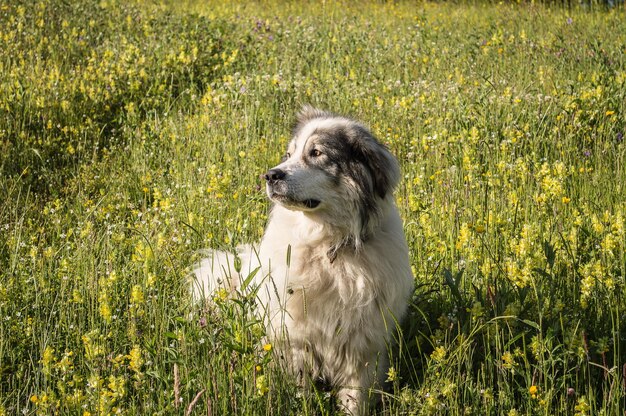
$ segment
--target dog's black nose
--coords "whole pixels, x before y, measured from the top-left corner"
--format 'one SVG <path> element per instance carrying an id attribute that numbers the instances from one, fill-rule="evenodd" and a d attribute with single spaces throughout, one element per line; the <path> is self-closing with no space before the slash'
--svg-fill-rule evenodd
<path id="1" fill-rule="evenodd" d="M 279 169 L 270 169 L 264 176 L 265 180 L 269 182 L 270 181 L 274 181 L 283 179 L 286 175 L 286 174 L 283 170 Z"/>

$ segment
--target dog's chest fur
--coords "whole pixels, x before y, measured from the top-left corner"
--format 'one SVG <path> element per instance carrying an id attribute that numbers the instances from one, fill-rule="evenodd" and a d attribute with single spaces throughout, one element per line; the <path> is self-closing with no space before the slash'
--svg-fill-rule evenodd
<path id="1" fill-rule="evenodd" d="M 339 258 L 331 264 L 323 249 L 311 247 L 303 247 L 303 256 L 297 255 L 299 260 L 306 259 L 308 265 L 301 269 L 297 263 L 290 268 L 291 279 L 287 282 L 284 319 L 283 323 L 287 330 L 290 361 L 296 367 L 296 372 L 303 371 L 315 378 L 324 378 L 333 383 L 341 383 L 337 376 L 344 373 L 340 370 L 346 366 L 346 362 L 353 362 L 356 354 L 370 353 L 380 349 L 379 340 L 373 338 L 371 329 L 380 327 L 383 320 L 377 299 L 368 299 L 366 295 L 370 289 L 366 279 L 355 270 L 346 270 L 351 268 L 350 262 Z M 300 281 L 304 274 L 308 281 Z M 310 268 L 317 271 L 313 274 L 309 272 Z M 297 273 L 302 270 L 307 272 L 303 274 Z M 349 281 L 346 276 L 352 277 Z"/>
<path id="2" fill-rule="evenodd" d="M 328 250 L 335 242 L 324 236 L 324 231 L 315 229 L 303 230 L 301 218 L 295 221 L 288 236 L 284 234 L 286 223 L 290 223 L 291 213 L 280 213 L 278 229 L 283 230 L 282 234 L 275 233 L 271 221 L 264 241 L 271 241 L 272 261 L 271 273 L 277 292 L 283 294 L 281 302 L 272 302 L 281 312 L 271 311 L 272 315 L 270 325 L 275 328 L 286 328 L 288 338 L 282 348 L 296 372 L 306 372 L 312 376 L 325 378 L 334 383 L 341 383 L 347 364 L 360 361 L 358 356 L 368 356 L 384 349 L 386 326 L 393 326 L 394 315 L 399 316 L 404 313 L 404 305 L 398 311 L 388 305 L 399 305 L 397 297 L 402 289 L 393 280 L 394 258 L 380 258 L 378 245 L 391 243 L 384 241 L 385 230 L 381 231 L 382 237 L 378 236 L 362 246 L 358 252 L 352 247 L 343 247 L 332 262 L 328 255 Z M 287 250 L 291 252 L 289 263 L 284 258 Z M 307 238 L 298 238 L 300 233 L 307 233 Z"/>

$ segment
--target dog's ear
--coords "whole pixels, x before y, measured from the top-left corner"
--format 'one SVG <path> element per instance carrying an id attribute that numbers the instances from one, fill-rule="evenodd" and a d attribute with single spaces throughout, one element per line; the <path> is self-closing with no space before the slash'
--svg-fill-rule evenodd
<path id="1" fill-rule="evenodd" d="M 381 198 L 385 198 L 387 194 L 392 192 L 399 182 L 401 173 L 398 162 L 388 149 L 375 138 L 372 133 L 362 126 L 358 126 L 353 130 L 352 145 L 357 157 L 369 170 L 372 177 L 374 190 Z"/>
<path id="2" fill-rule="evenodd" d="M 328 118 L 336 116 L 333 113 L 316 108 L 308 104 L 304 104 L 296 116 L 295 124 L 292 127 L 292 136 L 296 136 L 299 131 L 310 121 L 319 118 Z"/>
<path id="3" fill-rule="evenodd" d="M 325 118 L 333 116 L 333 114 L 323 110 L 314 107 L 308 104 L 304 104 L 298 113 L 296 119 L 297 124 L 304 124 L 309 121 L 316 118 Z"/>

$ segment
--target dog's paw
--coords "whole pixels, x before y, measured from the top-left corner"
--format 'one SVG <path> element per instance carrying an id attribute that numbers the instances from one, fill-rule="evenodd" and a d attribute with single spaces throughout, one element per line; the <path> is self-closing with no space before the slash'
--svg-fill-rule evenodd
<path id="1" fill-rule="evenodd" d="M 339 409 L 347 415 L 354 416 L 362 416 L 368 414 L 367 404 L 363 397 L 363 393 L 359 389 L 343 388 L 337 393 L 337 402 Z"/>

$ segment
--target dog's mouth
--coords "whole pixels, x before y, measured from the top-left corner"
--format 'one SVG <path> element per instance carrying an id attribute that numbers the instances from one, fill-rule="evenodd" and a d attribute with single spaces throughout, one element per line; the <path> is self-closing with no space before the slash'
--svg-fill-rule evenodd
<path id="1" fill-rule="evenodd" d="M 321 201 L 314 199 L 306 199 L 308 200 L 304 200 L 303 203 L 306 207 L 310 209 L 314 209 L 318 207 L 320 205 Z"/>
<path id="2" fill-rule="evenodd" d="M 319 207 L 322 201 L 315 199 L 295 200 L 283 194 L 272 192 L 270 195 L 270 199 L 288 208 L 303 210 L 313 210 Z"/>

